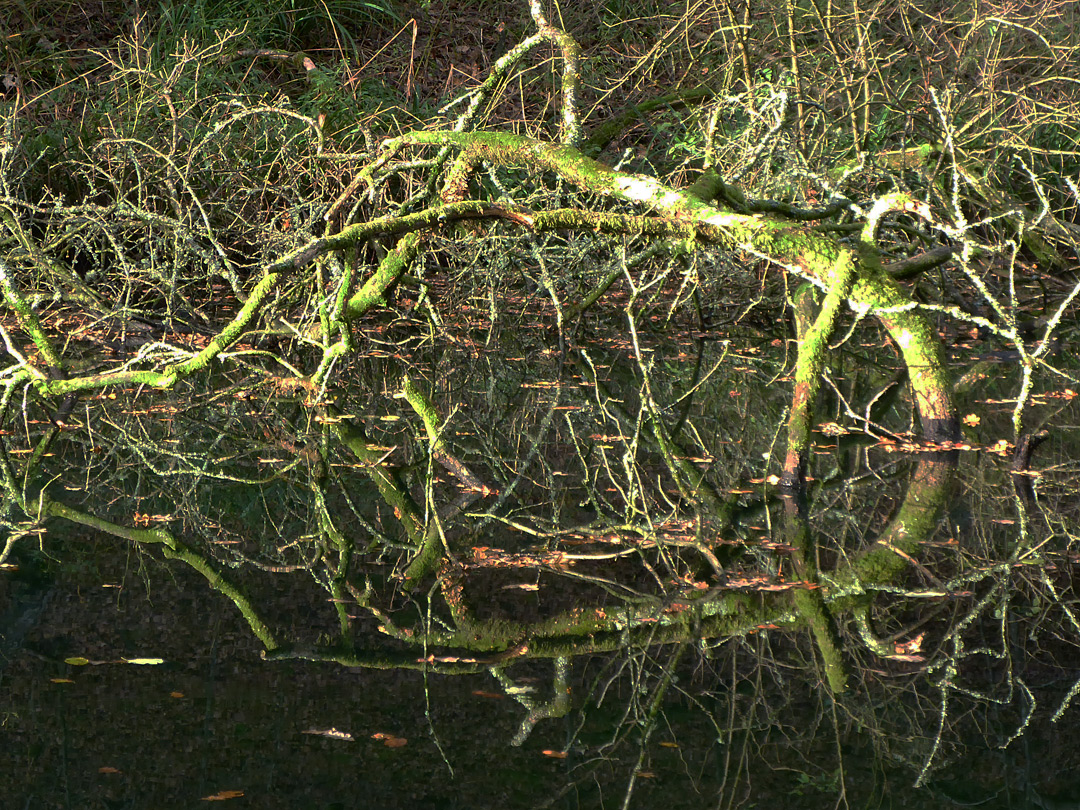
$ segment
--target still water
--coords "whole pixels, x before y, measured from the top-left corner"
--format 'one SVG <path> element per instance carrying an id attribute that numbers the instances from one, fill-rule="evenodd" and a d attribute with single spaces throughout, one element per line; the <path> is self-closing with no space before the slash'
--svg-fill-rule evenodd
<path id="1" fill-rule="evenodd" d="M 966 435 L 956 446 L 920 445 L 896 355 L 871 328 L 838 351 L 821 405 L 808 496 L 785 498 L 775 487 L 790 389 L 791 342 L 760 328 L 717 336 L 642 308 L 631 330 L 596 319 L 555 340 L 551 323 L 521 315 L 484 323 L 479 300 L 433 340 L 407 318 L 366 322 L 360 350 L 323 393 L 236 369 L 167 394 L 133 390 L 87 400 L 50 447 L 41 487 L 60 516 L 22 528 L 0 581 L 4 629 L 0 678 L 3 807 L 195 808 L 207 800 L 258 808 L 719 807 L 1072 807 L 1080 803 L 1080 764 L 1071 733 L 1080 683 L 1080 607 L 1073 588 L 1078 553 L 1077 398 L 1065 384 L 1041 382 L 1024 418 L 1047 433 L 1025 474 L 1014 473 L 1011 424 L 1018 373 L 978 343 L 952 348 Z M 26 422 L 5 452 L 29 451 L 42 429 Z M 425 402 L 439 417 L 430 431 L 419 415 Z"/>

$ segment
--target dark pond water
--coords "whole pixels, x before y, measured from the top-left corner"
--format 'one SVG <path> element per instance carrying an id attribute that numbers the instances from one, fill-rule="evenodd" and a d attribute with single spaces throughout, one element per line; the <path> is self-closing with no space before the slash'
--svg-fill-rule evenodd
<path id="1" fill-rule="evenodd" d="M 109 392 L 85 401 L 50 447 L 39 486 L 56 507 L 49 521 L 10 527 L 15 543 L 0 585 L 4 633 L 0 679 L 3 807 L 191 808 L 216 799 L 237 807 L 1072 807 L 1080 803 L 1080 748 L 1072 740 L 1080 678 L 1080 606 L 1073 586 L 1078 558 L 1077 405 L 1066 381 L 1041 376 L 1024 420 L 1049 432 L 1025 476 L 1011 471 L 1016 368 L 975 342 L 952 348 L 957 378 L 987 360 L 959 389 L 966 439 L 958 446 L 919 446 L 897 356 L 871 326 L 855 333 L 831 362 L 807 499 L 784 499 L 775 490 L 793 357 L 781 330 L 761 326 L 716 337 L 644 306 L 636 321 L 585 319 L 560 343 L 552 321 L 525 314 L 543 307 L 542 295 L 491 323 L 484 299 L 465 299 L 436 340 L 408 318 L 371 320 L 360 333 L 362 348 L 319 393 L 236 367 L 172 393 Z M 8 438 L 7 458 L 29 452 L 45 428 L 29 415 Z M 434 440 L 411 404 L 405 374 L 439 414 Z"/>

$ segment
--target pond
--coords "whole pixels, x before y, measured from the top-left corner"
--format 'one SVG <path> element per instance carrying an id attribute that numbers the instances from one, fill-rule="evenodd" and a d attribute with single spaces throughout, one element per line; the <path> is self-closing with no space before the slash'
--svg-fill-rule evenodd
<path id="1" fill-rule="evenodd" d="M 0 583 L 4 633 L 0 678 L 5 745 L 0 788 L 14 807 L 179 807 L 214 800 L 261 808 L 432 807 L 1067 807 L 1080 800 L 1080 761 L 1068 734 L 1080 685 L 1080 609 L 1073 586 L 1078 560 L 1077 395 L 1056 377 L 1041 378 L 1024 417 L 1043 441 L 1020 466 L 1010 440 L 1019 373 L 1011 355 L 944 329 L 965 426 L 962 441 L 933 445 L 919 441 L 902 361 L 876 326 L 858 324 L 829 359 L 805 496 L 777 489 L 794 351 L 785 323 L 724 304 L 674 307 L 679 286 L 632 306 L 614 290 L 606 308 L 563 325 L 542 289 L 456 288 L 452 278 L 431 291 L 445 303 L 437 329 L 405 304 L 365 318 L 326 391 L 313 391 L 244 366 L 260 348 L 241 343 L 223 368 L 164 393 L 133 387 L 84 397 L 48 447 L 39 482 L 55 517 L 11 529 L 15 541 Z M 31 453 L 51 426 L 30 411 L 8 432 L 5 460 Z"/>

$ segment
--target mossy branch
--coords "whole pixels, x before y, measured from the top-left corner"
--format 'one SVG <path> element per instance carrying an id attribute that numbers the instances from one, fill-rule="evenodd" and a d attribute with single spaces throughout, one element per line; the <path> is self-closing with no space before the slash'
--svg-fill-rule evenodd
<path id="1" fill-rule="evenodd" d="M 844 289 L 862 255 L 803 225 L 769 217 L 726 212 L 646 176 L 618 172 L 570 147 L 504 133 L 478 132 L 464 133 L 435 130 L 409 133 L 387 141 L 385 147 L 394 153 L 406 146 L 451 146 L 469 149 L 495 165 L 553 172 L 583 189 L 650 209 L 653 216 L 633 220 L 641 230 L 631 232 L 652 234 L 663 229 L 734 250 L 743 250 L 779 265 L 787 271 L 810 280 L 828 292 L 838 284 Z M 860 313 L 873 313 L 888 330 L 904 355 L 926 437 L 933 441 L 954 440 L 959 433 L 950 377 L 937 333 L 901 287 L 872 258 L 868 266 L 857 266 L 847 301 Z M 563 222 L 567 227 L 587 223 L 598 231 L 616 233 L 629 222 L 620 215 L 577 212 L 573 218 L 565 212 L 546 211 L 524 218 L 537 231 Z"/>
<path id="2" fill-rule="evenodd" d="M 200 554 L 176 538 L 170 531 L 160 528 L 137 529 L 120 525 L 73 508 L 54 500 L 43 493 L 39 496 L 35 511 L 40 517 L 53 516 L 62 518 L 80 525 L 89 527 L 139 545 L 160 545 L 165 557 L 182 561 L 202 575 L 213 589 L 222 593 L 234 603 L 255 635 L 267 650 L 274 650 L 278 644 L 270 628 L 262 619 L 251 601 L 244 592 L 213 564 Z"/>
<path id="3" fill-rule="evenodd" d="M 0 288 L 5 302 L 15 314 L 21 328 L 28 334 L 49 367 L 59 373 L 63 372 L 63 362 L 42 328 L 36 314 L 27 303 L 16 283 L 13 270 L 4 260 L 0 258 Z M 27 363 L 28 368 L 33 370 L 33 366 Z M 9 346 L 9 351 L 14 347 Z"/>

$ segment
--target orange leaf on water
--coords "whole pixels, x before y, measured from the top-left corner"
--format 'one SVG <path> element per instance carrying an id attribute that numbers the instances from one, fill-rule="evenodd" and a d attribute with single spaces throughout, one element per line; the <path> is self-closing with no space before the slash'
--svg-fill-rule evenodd
<path id="1" fill-rule="evenodd" d="M 371 735 L 373 739 L 382 741 L 385 746 L 391 748 L 399 748 L 407 745 L 407 739 L 398 737 L 394 735 L 381 732 L 377 732 Z"/>
<path id="2" fill-rule="evenodd" d="M 347 741 L 352 741 L 354 738 L 352 734 L 336 729 L 336 727 L 332 727 L 328 729 L 312 729 L 304 730 L 302 733 L 311 735 L 320 736 Z"/>
<path id="3" fill-rule="evenodd" d="M 242 790 L 225 790 L 200 799 L 203 801 L 221 801 L 245 796 Z"/>

